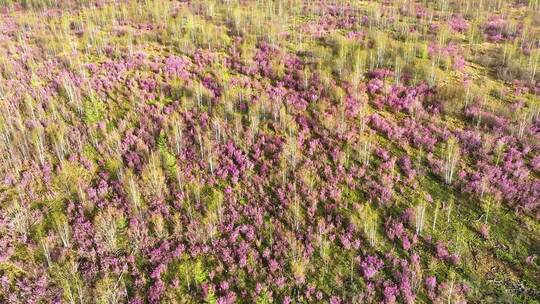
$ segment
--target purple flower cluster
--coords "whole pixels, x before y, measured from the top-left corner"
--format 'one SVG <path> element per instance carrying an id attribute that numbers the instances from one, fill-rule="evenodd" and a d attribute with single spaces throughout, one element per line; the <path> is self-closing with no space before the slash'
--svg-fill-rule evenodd
<path id="1" fill-rule="evenodd" d="M 469 28 L 469 24 L 467 20 L 462 17 L 464 16 L 459 15 L 458 16 L 454 16 L 449 20 L 449 24 L 452 29 L 457 32 L 462 33 L 466 32 Z"/>
<path id="2" fill-rule="evenodd" d="M 483 26 L 483 30 L 485 38 L 489 41 L 495 43 L 509 40 L 513 40 L 520 34 L 521 30 L 521 26 L 515 27 L 511 27 L 509 23 L 505 20 L 503 16 L 499 15 L 492 15 Z"/>

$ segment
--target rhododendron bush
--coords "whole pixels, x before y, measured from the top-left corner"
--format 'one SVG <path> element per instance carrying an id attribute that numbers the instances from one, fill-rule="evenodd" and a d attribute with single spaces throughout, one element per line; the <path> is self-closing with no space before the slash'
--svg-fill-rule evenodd
<path id="1" fill-rule="evenodd" d="M 95 1 L 0 0 L 0 303 L 522 303 L 536 303 L 540 297 L 540 52 L 540 3 L 536 1 L 201 1 Z"/>

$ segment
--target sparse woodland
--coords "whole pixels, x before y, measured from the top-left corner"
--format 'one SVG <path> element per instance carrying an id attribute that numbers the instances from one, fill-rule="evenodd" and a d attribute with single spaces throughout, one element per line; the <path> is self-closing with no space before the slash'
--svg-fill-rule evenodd
<path id="1" fill-rule="evenodd" d="M 0 0 L 0 303 L 220 303 L 337 303 L 540 303 L 540 0 L 395 0 L 391 1 L 209 0 L 202 1 L 124 0 Z"/>

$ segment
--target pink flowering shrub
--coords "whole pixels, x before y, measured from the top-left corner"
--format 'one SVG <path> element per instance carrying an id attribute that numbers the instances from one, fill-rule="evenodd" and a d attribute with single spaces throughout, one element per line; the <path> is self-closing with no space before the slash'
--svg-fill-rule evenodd
<path id="1" fill-rule="evenodd" d="M 465 33 L 469 28 L 469 24 L 467 20 L 462 17 L 464 16 L 459 15 L 457 16 L 453 16 L 449 21 L 449 26 L 455 31 L 461 33 Z"/>
<path id="2" fill-rule="evenodd" d="M 535 3 L 474 4 L 474 15 L 464 4 L 451 1 L 433 5 L 395 1 L 364 2 L 360 1 L 217 1 L 90 1 L 32 1 L 0 1 L 0 303 L 417 303 L 477 303 L 501 300 L 520 304 L 540 297 L 535 243 L 540 215 L 540 143 L 538 47 Z M 495 284 L 493 278 L 512 277 Z M 500 15 L 490 16 L 495 8 Z"/>
<path id="3" fill-rule="evenodd" d="M 521 27 L 512 28 L 508 23 L 509 22 L 499 15 L 490 16 L 486 23 L 483 25 L 483 29 L 484 35 L 487 40 L 491 42 L 498 42 L 510 40 L 514 40 L 521 32 Z"/>

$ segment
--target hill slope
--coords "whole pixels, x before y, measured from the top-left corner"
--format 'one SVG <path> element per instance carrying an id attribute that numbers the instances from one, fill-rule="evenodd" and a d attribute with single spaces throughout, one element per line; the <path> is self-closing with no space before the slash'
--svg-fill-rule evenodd
<path id="1" fill-rule="evenodd" d="M 15 303 L 434 303 L 539 303 L 540 293 L 540 5 L 538 1 L 218 1 L 94 1 L 0 0 L 0 203 L 0 302 Z"/>

